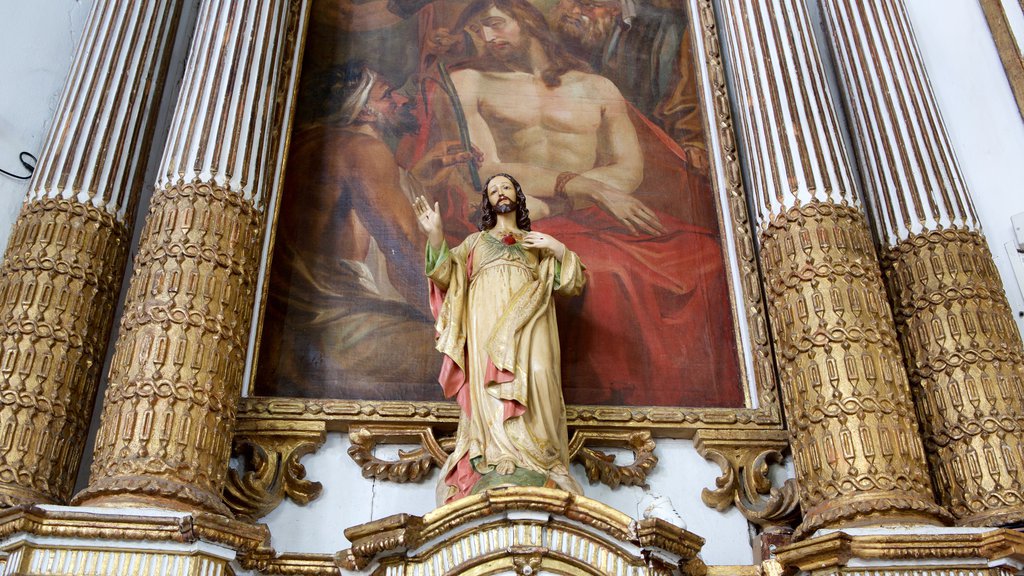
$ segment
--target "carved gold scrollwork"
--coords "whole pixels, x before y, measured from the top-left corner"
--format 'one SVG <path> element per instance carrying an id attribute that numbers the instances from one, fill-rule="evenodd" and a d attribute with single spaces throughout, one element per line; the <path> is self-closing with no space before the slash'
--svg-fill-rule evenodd
<path id="1" fill-rule="evenodd" d="M 350 427 L 349 435 L 352 443 L 348 450 L 348 454 L 360 467 L 364 477 L 404 483 L 421 481 L 434 466 L 442 466 L 448 456 L 448 451 L 454 447 L 454 440 L 450 438 L 437 440 L 431 427 L 384 425 L 366 425 Z M 380 443 L 399 444 L 419 444 L 420 448 L 410 451 L 398 451 L 398 461 L 388 461 L 376 457 L 373 452 L 375 447 Z"/>
<path id="2" fill-rule="evenodd" d="M 286 496 L 302 506 L 318 497 L 322 489 L 321 483 L 305 479 L 306 471 L 299 459 L 316 451 L 325 442 L 325 428 L 323 423 L 275 421 L 268 422 L 252 421 L 241 421 L 235 433 L 233 445 L 233 455 L 243 457 L 243 471 L 230 470 L 223 496 L 229 508 L 238 517 L 255 520 L 265 515 L 278 506 Z"/>
<path id="3" fill-rule="evenodd" d="M 442 467 L 455 443 L 452 437 L 436 438 L 433 428 L 428 426 L 385 425 L 364 425 L 350 427 L 349 435 L 352 443 L 348 450 L 349 456 L 361 467 L 363 477 L 402 483 L 422 481 L 434 466 Z M 576 430 L 569 444 L 570 458 L 583 464 L 590 483 L 601 482 L 613 488 L 623 485 L 632 486 L 644 485 L 647 476 L 659 460 L 653 453 L 656 445 L 649 431 L 600 430 Z M 397 461 L 378 458 L 373 451 L 378 444 L 419 444 L 419 449 L 398 451 Z M 630 449 L 635 457 L 631 464 L 620 466 L 613 463 L 615 457 L 588 446 L 614 447 Z"/>
<path id="4" fill-rule="evenodd" d="M 789 479 L 779 488 L 773 487 L 769 474 L 770 465 L 782 462 L 782 452 L 788 445 L 787 433 L 783 431 L 771 432 L 757 432 L 721 430 L 704 430 L 698 432 L 695 438 L 695 449 L 704 457 L 720 466 L 723 473 L 716 481 L 716 489 L 705 488 L 702 492 L 702 499 L 706 505 L 722 511 L 734 504 L 747 520 L 760 526 L 795 524 L 800 515 L 799 502 L 795 480 Z"/>
<path id="5" fill-rule="evenodd" d="M 656 444 L 649 431 L 591 430 L 576 430 L 569 445 L 570 460 L 578 461 L 584 466 L 588 480 L 593 484 L 599 481 L 614 489 L 622 485 L 631 486 L 645 486 L 647 476 L 658 462 L 658 457 L 653 454 Z M 632 464 L 621 466 L 612 463 L 616 457 L 586 446 L 588 445 L 631 449 L 635 458 Z"/>

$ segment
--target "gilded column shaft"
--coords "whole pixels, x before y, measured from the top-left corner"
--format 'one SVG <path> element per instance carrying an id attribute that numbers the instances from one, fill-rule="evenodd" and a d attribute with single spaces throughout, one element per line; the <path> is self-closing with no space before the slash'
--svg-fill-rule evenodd
<path id="1" fill-rule="evenodd" d="M 169 508 L 205 510 L 228 515 L 221 499 L 245 361 L 262 241 L 264 196 L 277 163 L 284 90 L 289 84 L 302 2 L 283 0 L 205 0 L 201 5 L 194 41 L 129 290 L 104 403 L 88 488 L 76 496 L 75 502 L 93 504 L 145 503 Z"/>
<path id="2" fill-rule="evenodd" d="M 63 503 L 70 497 L 79 466 L 127 255 L 131 221 L 138 196 L 158 106 L 180 9 L 179 0 L 123 1 L 97 2 L 91 12 L 24 205 L 10 237 L 0 275 L 0 449 L 0 507 L 34 502 Z"/>
<path id="3" fill-rule="evenodd" d="M 822 528 L 895 521 L 938 523 L 947 514 L 935 504 L 903 362 L 870 231 L 854 190 L 854 182 L 803 0 L 723 0 L 722 6 L 739 105 L 738 113 L 760 230 L 761 255 L 773 335 L 804 518 L 798 537 Z"/>
<path id="4" fill-rule="evenodd" d="M 877 234 L 883 243 L 883 265 L 888 284 L 939 499 L 963 525 L 993 525 L 1024 520 L 1024 389 L 1024 349 L 993 260 L 988 249 L 934 99 L 902 0 L 886 0 L 856 3 L 841 0 L 822 1 L 855 135 L 857 156 L 872 205 Z"/>

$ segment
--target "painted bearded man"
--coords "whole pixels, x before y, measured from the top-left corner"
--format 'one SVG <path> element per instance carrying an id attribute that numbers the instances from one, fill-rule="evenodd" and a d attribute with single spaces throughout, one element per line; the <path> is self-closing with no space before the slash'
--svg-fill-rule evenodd
<path id="1" fill-rule="evenodd" d="M 261 394 L 291 396 L 421 400 L 437 398 L 436 387 L 430 384 L 437 367 L 423 360 L 433 356 L 429 342 L 431 328 L 419 266 L 423 245 L 412 203 L 416 188 L 415 179 L 399 166 L 388 142 L 419 129 L 412 103 L 376 71 L 356 60 L 322 74 L 303 88 L 303 114 L 292 138 L 271 273 L 258 385 Z M 465 155 L 445 160 L 450 164 L 468 159 Z M 430 154 L 423 159 L 426 166 L 437 159 Z"/>

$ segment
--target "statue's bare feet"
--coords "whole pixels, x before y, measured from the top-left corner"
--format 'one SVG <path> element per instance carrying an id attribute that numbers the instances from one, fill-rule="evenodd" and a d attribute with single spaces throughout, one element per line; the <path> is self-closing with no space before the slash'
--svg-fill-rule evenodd
<path id="1" fill-rule="evenodd" d="M 510 475 L 514 473 L 516 468 L 515 464 L 510 460 L 502 460 L 495 466 L 495 470 L 498 474 L 503 475 Z"/>

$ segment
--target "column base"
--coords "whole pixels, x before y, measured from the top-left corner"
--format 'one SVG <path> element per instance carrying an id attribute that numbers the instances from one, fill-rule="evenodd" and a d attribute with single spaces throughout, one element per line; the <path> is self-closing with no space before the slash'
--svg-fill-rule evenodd
<path id="1" fill-rule="evenodd" d="M 212 574 L 234 575 L 236 558 L 269 549 L 269 532 L 265 526 L 247 524 L 210 514 L 177 512 L 154 509 L 113 509 L 41 505 L 15 507 L 0 514 L 0 574 L 29 574 L 41 576 L 75 576 L 86 574 L 149 576 L 196 576 Z"/>
<path id="2" fill-rule="evenodd" d="M 822 530 L 805 540 L 778 550 L 777 561 L 787 569 L 794 569 L 811 576 L 887 576 L 909 574 L 919 576 L 956 574 L 960 576 L 1010 576 L 1024 569 L 1024 535 L 1007 529 L 918 526 L 903 525 L 866 528 L 846 528 L 835 530 Z"/>
<path id="3" fill-rule="evenodd" d="M 803 522 L 797 528 L 794 535 L 794 540 L 802 540 L 815 534 L 821 530 L 839 526 L 852 527 L 901 524 L 906 525 L 914 524 L 936 526 L 952 524 L 953 518 L 948 511 L 934 503 L 903 493 L 885 493 L 881 494 L 867 494 L 851 498 L 842 498 L 826 502 L 806 512 Z"/>
<path id="4" fill-rule="evenodd" d="M 52 504 L 56 503 L 52 497 L 39 491 L 29 489 L 16 484 L 0 483 L 0 508 L 10 508 L 18 506 L 37 504 Z"/>
<path id="5" fill-rule="evenodd" d="M 106 478 L 93 482 L 72 499 L 72 504 L 102 507 L 151 507 L 186 512 L 198 510 L 228 517 L 233 516 L 220 496 L 191 485 L 161 478 L 135 476 Z"/>

